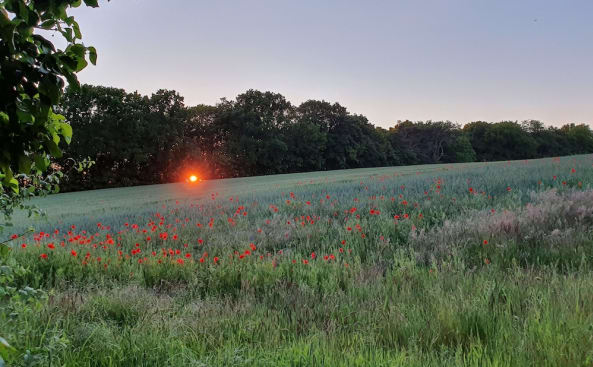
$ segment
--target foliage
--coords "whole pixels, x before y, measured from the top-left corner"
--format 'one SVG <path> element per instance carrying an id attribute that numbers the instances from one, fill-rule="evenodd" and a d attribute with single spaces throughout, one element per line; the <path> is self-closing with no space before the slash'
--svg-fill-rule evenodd
<path id="1" fill-rule="evenodd" d="M 223 99 L 217 106 L 200 105 L 186 108 L 180 95 L 174 91 L 161 90 L 151 96 L 129 93 L 121 89 L 84 85 L 80 90 L 68 89 L 58 111 L 65 116 L 77 132 L 77 137 L 65 151 L 64 159 L 79 159 L 89 157 L 98 163 L 93 168 L 67 178 L 61 188 L 67 191 L 183 181 L 192 172 L 198 172 L 202 178 L 220 178 L 383 166 L 503 160 L 545 157 L 593 152 L 593 132 L 585 125 L 567 125 L 561 128 L 545 127 L 538 121 L 488 123 L 474 122 L 462 127 L 447 121 L 399 122 L 388 130 L 373 126 L 364 116 L 353 114 L 338 103 L 310 100 L 295 107 L 280 94 L 250 90 L 231 100 Z"/>
<path id="2" fill-rule="evenodd" d="M 66 80 L 74 88 L 79 85 L 75 74 L 86 66 L 89 61 L 94 64 L 97 56 L 95 49 L 80 42 L 82 37 L 78 23 L 66 13 L 69 7 L 76 7 L 81 4 L 81 0 L 38 1 L 24 0 L 2 0 L 0 5 L 0 138 L 2 142 L 0 149 L 0 215 L 7 220 L 16 208 L 34 210 L 23 203 L 24 199 L 37 194 L 56 190 L 60 174 L 55 172 L 43 177 L 50 166 L 50 159 L 62 157 L 61 142 L 70 143 L 72 136 L 72 129 L 63 116 L 53 112 L 54 107 L 59 104 Z M 58 49 L 39 31 L 61 35 L 66 43 L 65 50 Z M 85 5 L 97 7 L 97 0 L 85 0 Z"/>

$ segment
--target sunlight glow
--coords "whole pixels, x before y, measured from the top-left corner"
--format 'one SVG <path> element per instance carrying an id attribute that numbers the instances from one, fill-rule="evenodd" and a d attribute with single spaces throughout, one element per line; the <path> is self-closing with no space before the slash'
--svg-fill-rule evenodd
<path id="1" fill-rule="evenodd" d="M 189 178 L 190 182 L 196 182 L 198 180 L 196 176 L 195 175 L 191 175 Z"/>

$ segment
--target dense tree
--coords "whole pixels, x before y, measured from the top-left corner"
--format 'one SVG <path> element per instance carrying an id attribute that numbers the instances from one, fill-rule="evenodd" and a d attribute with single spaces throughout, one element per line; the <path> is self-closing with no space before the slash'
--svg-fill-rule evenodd
<path id="1" fill-rule="evenodd" d="M 144 184 L 168 180 L 170 175 L 168 160 L 169 152 L 176 148 L 186 112 L 182 98 L 173 91 L 160 90 L 149 98 L 136 93 L 127 93 L 122 89 L 89 86 L 85 85 L 80 90 L 69 88 L 65 94 L 60 111 L 77 131 L 77 138 L 67 150 L 65 157 L 59 163 L 67 165 L 69 159 L 79 160 L 90 156 L 95 162 L 94 166 L 79 174 L 74 174 L 64 182 L 67 187 L 75 185 L 86 189 L 122 185 Z"/>
<path id="2" fill-rule="evenodd" d="M 187 177 L 190 172 L 198 172 L 203 178 L 216 178 L 392 165 L 531 158 L 593 152 L 593 134 L 586 125 L 566 125 L 561 128 L 547 128 L 539 121 L 487 123 L 474 121 L 462 128 L 448 121 L 400 122 L 388 130 L 373 126 L 364 116 L 351 114 L 341 104 L 310 100 L 295 107 L 280 94 L 250 90 L 231 100 L 224 99 L 215 106 L 200 105 L 186 108 L 182 97 L 174 91 L 161 90 L 149 97 L 119 89 L 84 85 L 81 90 L 68 89 L 59 111 L 70 121 L 77 132 L 77 138 L 72 142 L 60 164 L 69 165 L 70 158 L 79 159 L 89 156 L 97 164 L 80 175 L 71 175 L 66 188 L 70 190 L 178 181 Z"/>
<path id="3" fill-rule="evenodd" d="M 294 110 L 292 106 L 282 95 L 275 93 L 250 90 L 238 96 L 235 101 L 223 101 L 219 106 L 220 111 L 217 118 L 217 122 L 223 131 L 224 148 L 231 161 L 232 174 L 245 175 L 271 174 L 284 171 L 284 159 L 288 149 L 286 144 L 280 137 L 282 129 L 289 125 L 294 114 Z"/>
<path id="4" fill-rule="evenodd" d="M 414 123 L 410 121 L 398 122 L 396 126 L 390 129 L 390 138 L 393 146 L 397 148 L 403 156 L 404 162 L 408 164 L 424 164 L 441 162 L 450 146 L 456 141 L 458 127 L 450 122 L 433 122 L 431 121 Z"/>

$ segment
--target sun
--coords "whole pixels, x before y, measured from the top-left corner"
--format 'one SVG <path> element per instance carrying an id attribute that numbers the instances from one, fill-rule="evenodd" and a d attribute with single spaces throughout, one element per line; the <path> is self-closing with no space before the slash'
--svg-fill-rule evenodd
<path id="1" fill-rule="evenodd" d="M 196 182 L 198 179 L 195 175 L 191 175 L 189 178 L 189 181 L 192 182 Z"/>

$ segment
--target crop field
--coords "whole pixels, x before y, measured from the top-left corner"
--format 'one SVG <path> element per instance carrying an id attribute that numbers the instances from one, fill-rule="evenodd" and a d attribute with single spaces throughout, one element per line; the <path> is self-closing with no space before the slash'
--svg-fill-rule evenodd
<path id="1" fill-rule="evenodd" d="M 377 168 L 256 177 L 101 190 L 53 195 L 34 201 L 48 215 L 30 219 L 19 213 L 4 236 L 10 238 L 10 273 L 0 273 L 0 335 L 19 351 L 10 362 L 15 365 L 66 366 L 441 366 L 591 366 L 593 362 L 593 155 L 505 162 Z M 8 298 L 8 283 L 16 286 L 19 295 Z"/>

